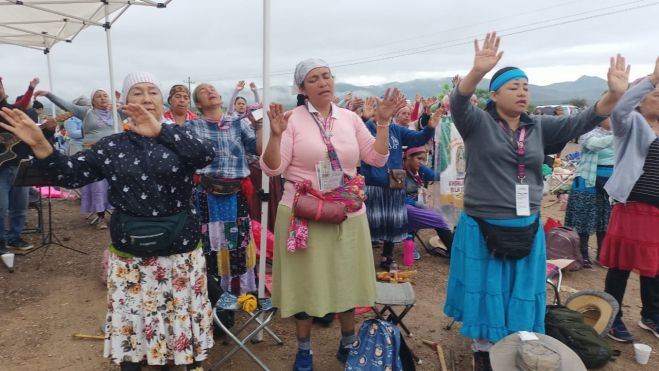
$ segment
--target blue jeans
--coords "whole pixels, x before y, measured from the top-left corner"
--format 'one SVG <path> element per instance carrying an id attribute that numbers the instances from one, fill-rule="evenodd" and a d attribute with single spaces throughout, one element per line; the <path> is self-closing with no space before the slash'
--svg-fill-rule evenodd
<path id="1" fill-rule="evenodd" d="M 0 240 L 11 242 L 19 240 L 26 221 L 28 203 L 28 197 L 29 187 L 16 187 L 12 186 L 17 170 L 17 166 L 10 166 L 0 169 L 0 225 L 2 228 L 0 231 Z M 8 214 L 9 220 L 8 230 L 4 229 L 7 227 L 5 220 Z"/>

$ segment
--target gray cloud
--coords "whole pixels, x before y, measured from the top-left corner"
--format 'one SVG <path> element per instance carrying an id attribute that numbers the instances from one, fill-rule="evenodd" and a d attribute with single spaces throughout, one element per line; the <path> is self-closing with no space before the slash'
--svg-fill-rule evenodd
<path id="1" fill-rule="evenodd" d="M 277 0 L 272 2 L 272 60 L 273 84 L 288 85 L 295 65 L 301 59 L 313 56 L 329 61 L 339 81 L 355 82 L 404 81 L 427 75 L 445 76 L 468 70 L 473 56 L 472 38 L 493 29 L 508 33 L 527 30 L 566 21 L 654 3 L 658 1 L 590 0 L 552 3 L 504 0 L 493 2 L 480 0 L 457 2 L 442 2 L 434 0 L 399 1 L 355 0 Z M 132 71 L 143 70 L 155 73 L 166 86 L 184 81 L 189 76 L 196 82 L 209 81 L 214 83 L 228 96 L 237 79 L 260 81 L 262 56 L 261 1 L 174 0 L 167 9 L 133 7 L 116 22 L 112 30 L 116 86 L 120 87 L 123 76 Z M 632 64 L 652 63 L 657 54 L 656 35 L 641 30 L 640 24 L 655 24 L 659 5 L 512 35 L 502 38 L 502 47 L 505 52 L 501 65 L 515 65 L 532 69 L 541 83 L 563 81 L 567 77 L 553 72 L 559 67 L 576 73 L 605 76 L 608 57 L 618 52 L 624 53 Z M 56 45 L 51 52 L 56 93 L 73 98 L 97 86 L 109 86 L 104 31 L 98 28 L 89 28 L 72 43 Z M 11 97 L 22 93 L 33 75 L 42 77 L 42 88 L 48 88 L 46 60 L 40 52 L 7 45 L 0 45 L 0 73 Z M 342 66 L 350 61 L 384 58 L 376 62 Z M 392 55 L 411 53 L 418 50 L 430 51 L 386 60 Z M 639 75 L 647 72 L 634 70 Z"/>

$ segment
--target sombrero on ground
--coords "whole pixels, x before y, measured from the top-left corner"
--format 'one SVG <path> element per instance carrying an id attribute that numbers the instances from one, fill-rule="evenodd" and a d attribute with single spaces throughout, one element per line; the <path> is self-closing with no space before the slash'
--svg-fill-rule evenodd
<path id="1" fill-rule="evenodd" d="M 544 334 L 528 332 L 516 332 L 506 337 L 495 344 L 490 350 L 490 357 L 491 365 L 494 371 L 586 371 L 586 367 L 576 353 L 564 344 L 557 340 Z"/>
<path id="2" fill-rule="evenodd" d="M 619 310 L 619 306 L 616 300 L 609 294 L 605 292 L 597 290 L 588 289 L 579 291 L 571 295 L 566 301 L 565 306 L 570 309 L 582 313 L 584 317 L 584 322 L 592 326 L 598 334 L 603 335 L 607 333 L 611 326 Z"/>

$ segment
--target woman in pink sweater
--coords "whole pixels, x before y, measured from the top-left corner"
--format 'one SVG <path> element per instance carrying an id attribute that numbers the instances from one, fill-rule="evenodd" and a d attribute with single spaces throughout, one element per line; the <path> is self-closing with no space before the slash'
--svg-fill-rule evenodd
<path id="1" fill-rule="evenodd" d="M 306 98 L 306 104 L 284 114 L 281 104 L 270 104 L 271 136 L 261 160 L 262 171 L 271 176 L 282 175 L 286 181 L 283 197 L 278 208 L 275 229 L 275 251 L 273 273 L 273 304 L 281 310 L 282 317 L 295 316 L 299 349 L 295 361 L 294 370 L 312 370 L 312 358 L 310 350 L 311 316 L 321 317 L 328 313 L 339 313 L 342 336 L 336 358 L 345 364 L 351 345 L 356 339 L 354 327 L 354 307 L 359 306 L 372 306 L 375 298 L 375 272 L 368 223 L 363 206 L 348 214 L 348 218 L 340 224 L 308 221 L 308 232 L 295 230 L 297 220 L 291 221 L 292 209 L 296 188 L 306 180 L 314 189 L 326 192 L 336 187 L 337 183 L 323 173 L 345 174 L 351 180 L 359 179 L 355 168 L 360 160 L 375 166 L 383 166 L 388 158 L 388 127 L 392 114 L 406 102 L 399 92 L 387 93 L 376 114 L 377 134 L 374 138 L 357 115 L 332 103 L 334 92 L 334 78 L 326 62 L 318 59 L 310 59 L 298 63 L 295 73 L 295 85 Z M 306 243 L 298 243 L 301 237 Z"/>

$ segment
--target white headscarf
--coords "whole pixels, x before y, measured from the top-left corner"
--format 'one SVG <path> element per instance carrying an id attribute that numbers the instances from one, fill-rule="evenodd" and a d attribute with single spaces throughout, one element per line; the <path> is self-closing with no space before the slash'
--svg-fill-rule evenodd
<path id="1" fill-rule="evenodd" d="M 294 85 L 292 90 L 293 94 L 297 94 L 301 93 L 300 87 L 303 83 L 306 76 L 312 69 L 318 68 L 325 67 L 329 69 L 329 64 L 321 59 L 315 58 L 311 58 L 302 61 L 298 63 L 295 69 L 294 78 Z"/>

